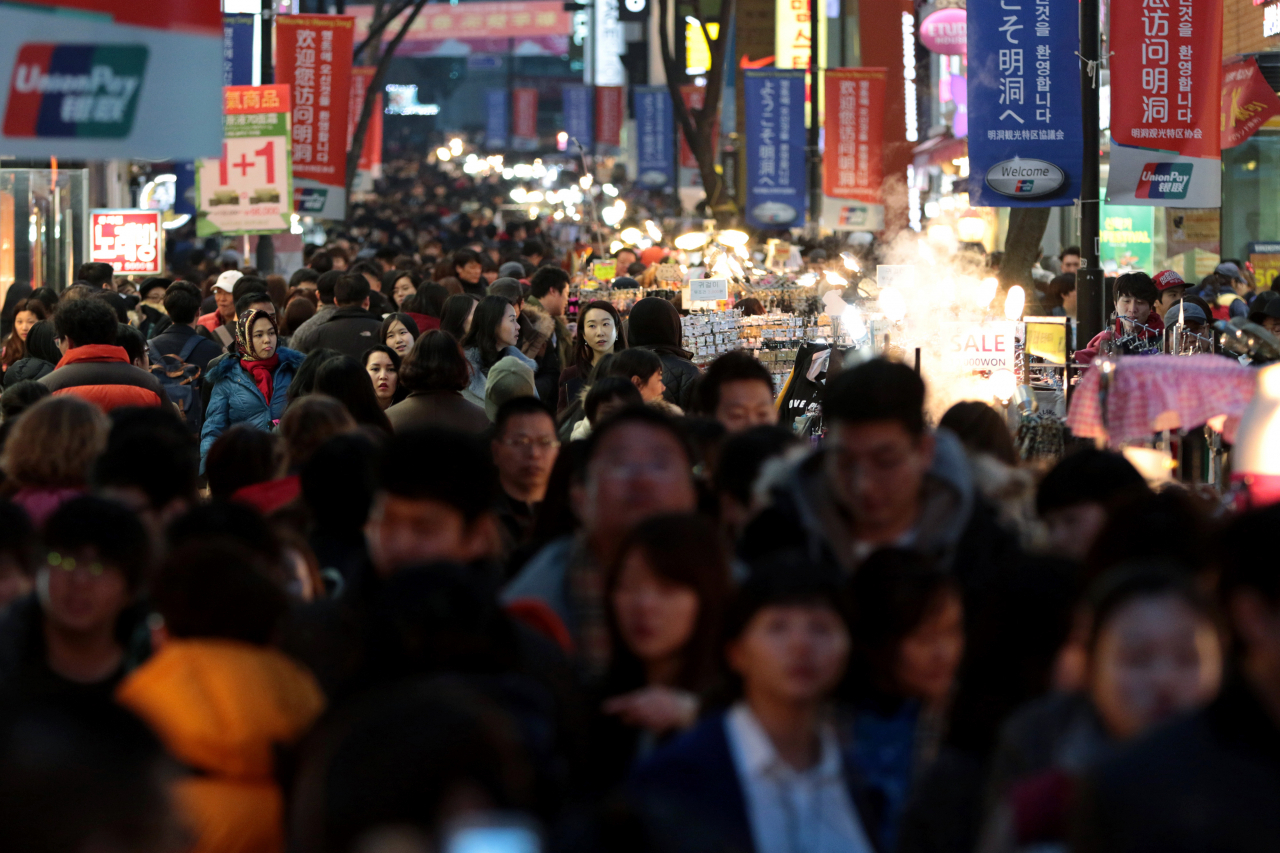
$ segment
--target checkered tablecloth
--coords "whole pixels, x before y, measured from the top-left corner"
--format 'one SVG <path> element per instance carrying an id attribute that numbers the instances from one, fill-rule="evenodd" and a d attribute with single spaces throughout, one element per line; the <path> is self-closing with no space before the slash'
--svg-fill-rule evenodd
<path id="1" fill-rule="evenodd" d="M 1156 432 L 1197 427 L 1216 418 L 1225 419 L 1224 437 L 1231 442 L 1240 417 L 1254 394 L 1256 383 L 1256 370 L 1219 355 L 1202 354 L 1191 356 L 1117 356 L 1107 401 L 1107 419 L 1104 425 L 1100 396 L 1100 370 L 1096 367 L 1088 370 L 1073 394 L 1067 420 L 1068 427 L 1077 436 L 1106 439 L 1112 444 L 1149 437 Z"/>

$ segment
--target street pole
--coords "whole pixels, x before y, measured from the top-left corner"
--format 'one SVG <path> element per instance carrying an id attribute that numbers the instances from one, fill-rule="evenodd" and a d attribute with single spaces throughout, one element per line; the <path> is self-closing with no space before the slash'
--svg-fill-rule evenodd
<path id="1" fill-rule="evenodd" d="M 272 62 L 273 0 L 262 0 L 261 29 L 262 38 L 261 47 L 261 85 L 268 85 L 274 82 L 274 75 Z M 263 234 L 258 236 L 256 264 L 260 275 L 265 276 L 274 273 L 274 244 L 271 234 Z"/>
<path id="2" fill-rule="evenodd" d="M 1084 154 L 1080 206 L 1081 267 L 1077 274 L 1078 312 L 1077 340 L 1082 346 L 1104 329 L 1107 323 L 1103 276 L 1099 254 L 1100 212 L 1100 127 L 1098 77 L 1101 73 L 1100 62 L 1099 0 L 1080 0 L 1080 37 L 1082 113 Z"/>
<path id="3" fill-rule="evenodd" d="M 811 40 L 809 66 L 809 82 L 810 106 L 807 145 L 809 156 L 809 221 L 812 235 L 816 238 L 821 236 L 820 218 L 822 210 L 823 195 L 821 175 L 821 158 L 819 150 L 819 76 L 821 72 L 819 62 L 820 15 L 825 15 L 824 0 L 810 0 L 810 28 Z"/>

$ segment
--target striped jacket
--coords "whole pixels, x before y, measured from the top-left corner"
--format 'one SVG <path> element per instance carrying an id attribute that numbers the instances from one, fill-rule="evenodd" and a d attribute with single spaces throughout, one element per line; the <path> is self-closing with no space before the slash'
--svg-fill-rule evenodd
<path id="1" fill-rule="evenodd" d="M 116 408 L 161 406 L 169 401 L 160 380 L 152 374 L 132 364 L 124 348 L 111 345 L 84 345 L 69 350 L 58 363 L 55 370 L 39 380 L 56 395 L 72 394 L 91 402 L 108 412 Z"/>

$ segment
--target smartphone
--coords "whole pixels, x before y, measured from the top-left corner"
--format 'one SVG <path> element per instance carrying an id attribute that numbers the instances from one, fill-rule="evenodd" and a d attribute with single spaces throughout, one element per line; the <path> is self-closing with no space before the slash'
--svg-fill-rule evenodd
<path id="1" fill-rule="evenodd" d="M 542 847 L 540 834 L 532 821 L 518 814 L 495 812 L 469 816 L 451 824 L 445 834 L 444 853 L 541 853 Z"/>

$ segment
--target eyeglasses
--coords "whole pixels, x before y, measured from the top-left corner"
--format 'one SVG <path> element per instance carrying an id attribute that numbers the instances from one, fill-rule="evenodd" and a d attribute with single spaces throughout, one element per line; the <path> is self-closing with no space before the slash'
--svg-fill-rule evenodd
<path id="1" fill-rule="evenodd" d="M 505 438 L 498 441 L 502 445 L 515 450 L 525 451 L 534 448 L 541 451 L 547 451 L 560 448 L 561 443 L 558 439 L 548 436 L 537 437 L 525 436 L 519 436 L 512 438 Z"/>
<path id="2" fill-rule="evenodd" d="M 106 566 L 102 563 L 97 561 L 87 562 L 79 562 L 73 557 L 61 554 L 55 551 L 50 551 L 46 556 L 46 565 L 50 568 L 69 573 L 79 570 L 86 573 L 95 578 L 102 576 L 106 570 Z"/>
<path id="3" fill-rule="evenodd" d="M 689 476 L 689 470 L 686 465 L 674 460 L 664 459 L 655 459 L 647 462 L 622 462 L 606 461 L 600 465 L 599 472 L 605 478 L 617 481 L 624 481 L 646 476 L 656 479 L 667 480 L 682 476 Z"/>

